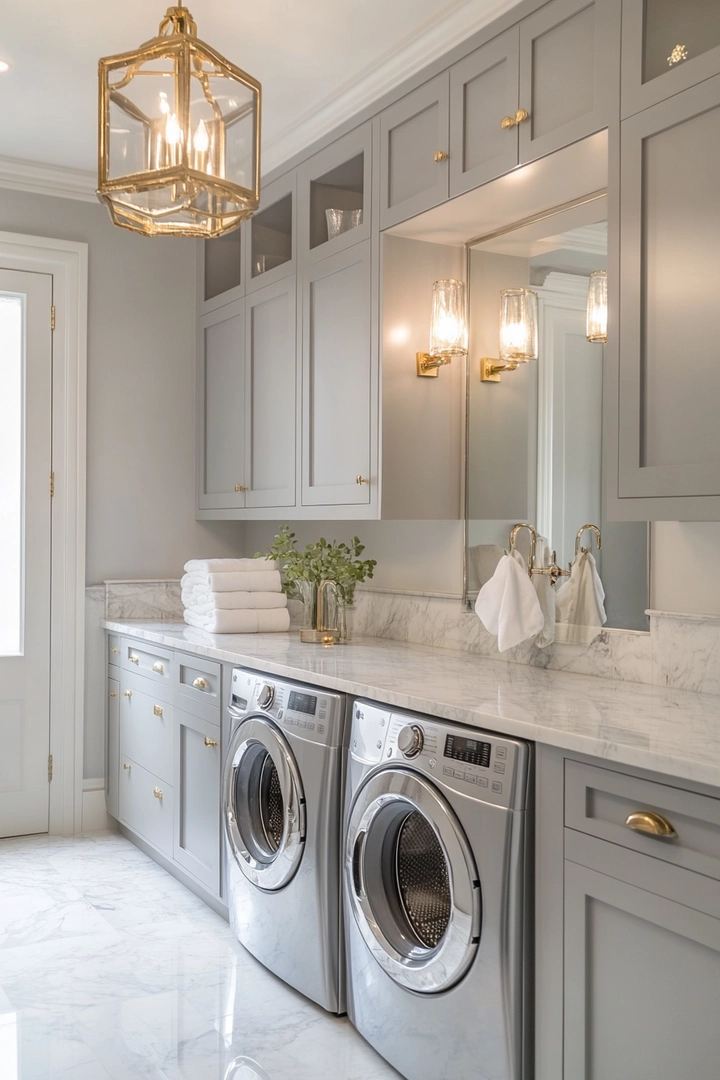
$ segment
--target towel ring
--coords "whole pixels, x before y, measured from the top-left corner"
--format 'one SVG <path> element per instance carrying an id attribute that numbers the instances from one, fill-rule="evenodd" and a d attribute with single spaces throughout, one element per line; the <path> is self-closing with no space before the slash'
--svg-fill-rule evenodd
<path id="1" fill-rule="evenodd" d="M 584 555 L 590 552 L 591 548 L 580 547 L 582 537 L 585 531 L 589 531 L 594 532 L 596 539 L 596 549 L 601 551 L 602 543 L 601 531 L 596 525 L 588 523 L 583 525 L 577 532 L 575 544 L 575 559 L 581 551 Z"/>

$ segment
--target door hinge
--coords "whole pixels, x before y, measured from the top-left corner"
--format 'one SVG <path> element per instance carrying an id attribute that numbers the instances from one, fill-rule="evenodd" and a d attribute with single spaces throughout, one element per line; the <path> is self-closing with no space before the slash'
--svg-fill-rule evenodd
<path id="1" fill-rule="evenodd" d="M 53 776 L 53 755 L 49 753 L 48 758 L 48 783 L 52 782 Z"/>
<path id="2" fill-rule="evenodd" d="M 54 497 L 55 491 L 55 480 L 54 471 L 50 473 L 50 498 Z"/>
<path id="3" fill-rule="evenodd" d="M 50 324 L 51 330 L 55 331 L 56 325 L 56 309 L 53 304 L 51 307 L 51 317 Z"/>

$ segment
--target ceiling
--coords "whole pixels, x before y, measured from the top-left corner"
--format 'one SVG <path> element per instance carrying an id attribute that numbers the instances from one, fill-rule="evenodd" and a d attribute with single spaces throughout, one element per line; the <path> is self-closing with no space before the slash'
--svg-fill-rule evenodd
<path id="1" fill-rule="evenodd" d="M 198 25 L 198 35 L 263 84 L 263 170 L 269 171 L 509 8 L 518 0 L 389 0 L 264 0 L 242 3 L 232 0 L 194 0 L 188 5 Z M 97 58 L 135 48 L 155 35 L 168 1 L 67 0 L 63 5 L 41 0 L 5 4 L 0 29 L 0 59 L 10 63 L 9 73 L 0 76 L 0 154 L 5 158 L 82 170 L 96 169 Z"/>

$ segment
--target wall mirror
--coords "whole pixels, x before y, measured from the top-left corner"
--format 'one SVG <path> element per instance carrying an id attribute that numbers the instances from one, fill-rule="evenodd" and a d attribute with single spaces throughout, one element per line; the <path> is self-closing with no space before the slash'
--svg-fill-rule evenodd
<path id="1" fill-rule="evenodd" d="M 509 544 L 509 533 L 520 521 L 532 524 L 557 552 L 557 563 L 566 570 L 574 556 L 577 530 L 589 522 L 601 529 L 602 547 L 595 555 L 604 589 L 607 627 L 646 631 L 648 599 L 648 524 L 607 522 L 603 512 L 603 343 L 588 340 L 588 296 L 592 279 L 596 291 L 603 277 L 592 273 L 607 270 L 607 197 L 597 194 L 472 241 L 467 247 L 469 344 L 467 372 L 465 603 L 470 607 Z M 518 348 L 522 354 L 527 327 L 512 305 L 501 327 L 501 294 L 505 290 L 529 290 L 537 296 L 529 302 L 536 315 L 536 359 L 517 363 L 515 370 L 493 370 Z M 500 381 L 482 381 L 483 357 L 486 372 Z M 601 323 L 606 314 L 596 304 L 592 309 Z M 596 546 L 587 533 L 582 546 Z M 522 543 L 527 544 L 530 536 L 524 531 Z"/>

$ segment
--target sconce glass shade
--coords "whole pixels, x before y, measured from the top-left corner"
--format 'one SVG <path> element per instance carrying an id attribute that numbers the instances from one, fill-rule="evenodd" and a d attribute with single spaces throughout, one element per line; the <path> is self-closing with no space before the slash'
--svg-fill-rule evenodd
<path id="1" fill-rule="evenodd" d="M 500 361 L 518 363 L 538 359 L 538 332 L 537 293 L 528 289 L 503 289 L 501 294 L 500 341 Z"/>
<path id="2" fill-rule="evenodd" d="M 107 204 L 114 224 L 145 235 L 218 236 L 235 228 L 257 208 L 259 202 L 261 85 L 196 37 L 196 25 L 187 8 L 170 6 L 156 36 L 135 51 L 99 60 L 99 123 L 98 198 Z"/>
<path id="3" fill-rule="evenodd" d="M 430 355 L 434 357 L 448 357 L 454 355 L 467 355 L 468 337 L 465 303 L 465 286 L 463 282 L 455 279 L 443 279 L 434 282 L 433 287 L 432 310 L 430 336 Z"/>
<path id="4" fill-rule="evenodd" d="M 607 271 L 599 270 L 591 273 L 590 277 L 587 304 L 586 337 L 591 342 L 607 343 L 608 308 L 607 295 Z"/>

